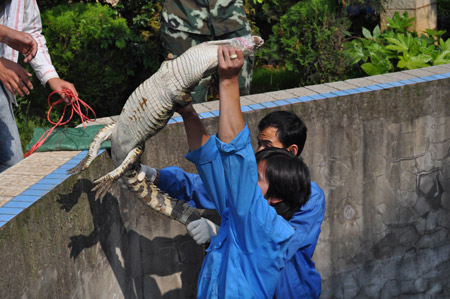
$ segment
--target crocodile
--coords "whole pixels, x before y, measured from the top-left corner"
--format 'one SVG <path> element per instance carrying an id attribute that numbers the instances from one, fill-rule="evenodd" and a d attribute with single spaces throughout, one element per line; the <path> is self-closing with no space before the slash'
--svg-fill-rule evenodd
<path id="1" fill-rule="evenodd" d="M 262 38 L 251 35 L 224 40 L 208 41 L 192 47 L 175 59 L 164 61 L 156 72 L 135 89 L 127 100 L 117 121 L 106 126 L 99 131 L 90 144 L 86 157 L 76 166 L 68 171 L 72 174 L 79 173 L 87 168 L 97 155 L 103 141 L 111 140 L 111 154 L 115 169 L 102 177 L 94 181 L 96 185 L 93 189 L 96 199 L 102 199 L 114 182 L 121 178 L 123 184 L 127 186 L 137 197 L 158 212 L 187 225 L 191 222 L 200 218 L 199 212 L 184 202 L 176 200 L 163 192 L 150 182 L 141 168 L 140 159 L 144 149 L 145 142 L 164 128 L 174 113 L 177 107 L 184 107 L 191 102 L 190 92 L 199 82 L 203 78 L 208 76 L 217 71 L 219 46 L 232 46 L 243 50 L 244 55 L 249 55 L 264 43 Z"/>

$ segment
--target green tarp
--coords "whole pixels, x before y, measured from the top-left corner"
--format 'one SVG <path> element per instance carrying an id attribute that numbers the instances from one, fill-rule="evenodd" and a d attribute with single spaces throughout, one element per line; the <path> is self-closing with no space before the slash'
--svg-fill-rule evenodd
<path id="1" fill-rule="evenodd" d="M 81 127 L 77 128 L 55 128 L 51 135 L 47 139 L 43 145 L 36 150 L 36 152 L 54 151 L 73 150 L 87 150 L 91 142 L 99 130 L 106 125 L 92 125 L 85 128 Z M 30 142 L 26 147 L 26 151 L 29 151 L 31 148 L 49 128 L 34 128 L 33 136 Z M 102 143 L 102 148 L 110 148 L 111 144 L 109 140 Z"/>

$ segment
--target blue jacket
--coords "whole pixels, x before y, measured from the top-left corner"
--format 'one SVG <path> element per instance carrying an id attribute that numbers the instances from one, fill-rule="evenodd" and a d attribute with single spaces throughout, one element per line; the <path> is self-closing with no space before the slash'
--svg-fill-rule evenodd
<path id="1" fill-rule="evenodd" d="M 276 213 L 275 209 L 269 205 L 258 186 L 258 177 L 256 161 L 250 142 L 249 128 L 247 126 L 229 143 L 223 143 L 213 135 L 203 147 L 186 155 L 187 159 L 195 163 L 200 176 L 222 220 L 218 235 L 212 238 L 199 277 L 197 291 L 197 298 L 273 298 L 280 270 L 285 266 L 288 242 L 294 233 L 294 229 L 289 223 Z"/>
<path id="2" fill-rule="evenodd" d="M 312 257 L 317 243 L 320 232 L 320 227 L 324 217 L 325 209 L 325 199 L 324 194 L 320 187 L 315 183 L 311 181 L 311 194 L 309 199 L 306 204 L 297 211 L 289 222 L 295 228 L 295 233 L 288 246 L 287 257 L 288 261 L 285 267 L 282 271 L 276 287 L 276 298 L 319 298 L 321 291 L 321 278 L 315 267 Z M 214 204 L 199 175 L 188 173 L 177 167 L 169 167 L 161 170 L 158 187 L 173 197 L 181 200 L 185 200 L 193 206 L 198 208 L 215 209 Z"/>

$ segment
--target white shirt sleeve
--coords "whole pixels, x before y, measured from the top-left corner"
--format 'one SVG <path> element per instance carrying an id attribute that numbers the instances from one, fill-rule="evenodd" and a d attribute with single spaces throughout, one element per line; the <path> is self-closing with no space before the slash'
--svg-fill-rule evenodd
<path id="1" fill-rule="evenodd" d="M 38 50 L 35 57 L 30 61 L 30 64 L 35 71 L 36 75 L 44 86 L 49 79 L 59 77 L 53 65 L 52 64 L 51 60 L 46 43 L 45 37 L 42 34 L 42 23 L 38 6 L 35 0 L 26 0 L 24 4 L 23 27 L 23 31 L 31 34 L 38 44 Z"/>

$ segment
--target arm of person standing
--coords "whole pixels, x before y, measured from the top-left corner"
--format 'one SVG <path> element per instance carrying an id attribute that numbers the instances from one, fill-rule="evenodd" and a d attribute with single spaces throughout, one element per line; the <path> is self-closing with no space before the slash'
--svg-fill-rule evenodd
<path id="1" fill-rule="evenodd" d="M 32 75 L 24 68 L 19 64 L 4 57 L 0 57 L 0 80 L 7 89 L 13 94 L 18 94 L 21 96 L 28 95 L 33 88 L 33 86 L 29 79 Z M 0 25 L 0 42 L 5 44 L 21 53 L 25 56 L 24 62 L 26 63 L 33 59 L 37 51 L 37 44 L 30 34 L 12 29 L 4 25 Z"/>
<path id="2" fill-rule="evenodd" d="M 68 89 L 72 91 L 75 96 L 78 96 L 77 90 L 73 84 L 60 78 L 59 77 L 51 61 L 45 38 L 42 34 L 42 23 L 38 6 L 36 0 L 25 1 L 23 24 L 23 31 L 29 33 L 37 42 L 38 46 L 38 50 L 34 59 L 30 61 L 30 63 L 40 81 L 44 85 L 48 83 L 49 87 L 54 91 L 60 91 L 64 89 Z M 67 96 L 61 92 L 59 94 L 64 100 L 68 101 Z"/>
<path id="3" fill-rule="evenodd" d="M 31 35 L 25 32 L 15 30 L 4 25 L 0 25 L 0 43 L 4 43 L 23 54 L 25 57 L 23 62 L 27 63 L 35 57 L 37 50 L 37 42 L 33 39 Z"/>

